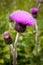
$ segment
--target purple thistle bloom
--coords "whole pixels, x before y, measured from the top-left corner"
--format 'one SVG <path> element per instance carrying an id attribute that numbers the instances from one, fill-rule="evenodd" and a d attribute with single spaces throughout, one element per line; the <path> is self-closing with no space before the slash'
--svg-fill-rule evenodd
<path id="1" fill-rule="evenodd" d="M 32 13 L 38 12 L 38 8 L 31 8 L 30 11 Z"/>
<path id="2" fill-rule="evenodd" d="M 25 29 L 26 28 L 26 25 L 31 26 L 35 25 L 36 21 L 32 16 L 30 13 L 27 12 L 22 10 L 18 10 L 10 14 L 9 17 L 12 20 L 18 24 L 16 24 L 16 27 L 18 27 L 18 29 L 21 29 L 22 28 L 23 30 L 22 30 L 22 33 Z M 23 29 L 24 26 L 25 28 Z M 14 28 L 17 29 L 17 28 Z M 20 27 L 22 27 L 20 28 Z M 19 31 L 20 32 L 20 30 Z"/>
<path id="3" fill-rule="evenodd" d="M 3 36 L 5 41 L 5 43 L 10 44 L 12 43 L 12 38 L 11 38 L 9 33 L 8 32 L 4 32 Z"/>
<path id="4" fill-rule="evenodd" d="M 31 12 L 33 17 L 36 18 L 37 18 L 37 16 L 38 8 L 31 8 L 30 11 Z"/>
<path id="5" fill-rule="evenodd" d="M 22 23 L 20 24 L 31 26 L 35 24 L 36 22 L 36 21 L 32 16 L 32 15 L 25 11 L 21 10 L 18 10 L 10 14 L 10 16 L 9 16 L 11 20 L 15 21 L 13 22 Z"/>
<path id="6" fill-rule="evenodd" d="M 4 38 L 6 38 L 6 39 L 10 37 L 8 36 L 10 36 L 8 32 L 4 32 Z"/>

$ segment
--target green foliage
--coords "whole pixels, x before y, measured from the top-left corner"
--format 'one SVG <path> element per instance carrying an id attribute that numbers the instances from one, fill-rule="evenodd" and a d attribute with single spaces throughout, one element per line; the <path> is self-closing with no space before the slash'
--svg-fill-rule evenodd
<path id="1" fill-rule="evenodd" d="M 10 21 L 9 20 L 9 14 L 15 10 L 20 9 L 24 10 L 29 11 L 30 8 L 35 6 L 35 0 L 31 1 L 33 0 L 0 0 L 0 65 L 10 65 L 10 58 L 9 49 L 9 45 L 8 45 L 4 42 L 3 35 L 4 31 L 9 31 L 9 26 Z M 27 27 L 25 32 L 20 35 L 17 49 L 18 56 L 17 59 L 17 65 L 34 65 L 36 56 L 36 51 L 34 47 L 35 47 L 34 39 L 33 28 L 34 27 Z M 39 49 L 38 61 L 38 65 L 43 65 L 43 3 L 39 9 L 38 18 L 37 19 L 39 32 L 39 36 L 38 39 L 39 37 L 38 43 L 39 41 L 39 46 L 38 51 Z M 10 33 L 12 37 L 13 41 L 14 41 L 16 35 L 16 31 L 14 30 L 14 26 L 12 22 L 12 28 L 10 30 L 11 30 Z"/>

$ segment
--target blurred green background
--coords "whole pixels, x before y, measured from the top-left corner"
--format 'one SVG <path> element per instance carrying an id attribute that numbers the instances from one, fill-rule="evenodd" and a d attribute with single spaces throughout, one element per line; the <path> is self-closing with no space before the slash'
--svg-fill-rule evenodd
<path id="1" fill-rule="evenodd" d="M 0 65 L 10 65 L 10 58 L 9 49 L 9 45 L 8 45 L 4 42 L 3 35 L 3 34 L 5 31 L 9 31 L 9 22 L 10 24 L 9 18 L 9 14 L 14 11 L 19 9 L 24 10 L 29 12 L 30 8 L 35 7 L 36 1 L 34 0 L 0 0 Z M 20 35 L 18 43 L 17 51 L 18 55 L 17 60 L 17 65 L 34 65 L 36 56 L 36 51 L 34 47 L 35 47 L 34 39 L 34 35 L 33 32 L 34 28 L 32 27 L 28 27 L 27 25 L 26 31 Z M 43 65 L 43 3 L 42 3 L 39 9 L 37 20 L 39 32 L 38 41 L 39 45 L 38 50 L 38 62 L 37 60 L 38 65 Z M 10 34 L 14 42 L 15 39 L 16 33 L 16 31 L 14 29 L 14 25 L 12 21 L 12 26 L 10 30 Z"/>

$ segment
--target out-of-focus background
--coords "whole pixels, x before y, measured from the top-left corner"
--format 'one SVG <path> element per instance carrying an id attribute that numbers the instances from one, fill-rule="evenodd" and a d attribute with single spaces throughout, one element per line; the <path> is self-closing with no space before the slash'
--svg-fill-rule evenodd
<path id="1" fill-rule="evenodd" d="M 34 0 L 0 0 L 0 65 L 10 65 L 10 58 L 9 49 L 9 45 L 7 45 L 4 41 L 3 37 L 3 33 L 6 31 L 9 31 L 9 22 L 10 24 L 9 18 L 9 14 L 14 11 L 19 9 L 23 10 L 30 12 L 29 10 L 31 9 L 29 8 L 35 7 L 36 1 Z M 35 47 L 34 39 L 34 35 L 33 32 L 34 28 L 32 27 L 28 27 L 27 25 L 26 31 L 20 35 L 18 43 L 17 52 L 18 56 L 17 57 L 17 65 L 34 65 L 36 56 L 36 51 L 34 47 Z M 39 54 L 38 52 L 38 62 L 37 60 L 38 65 L 43 65 L 43 5 L 42 3 L 39 9 L 37 20 L 39 32 L 38 41 L 39 45 L 38 50 Z M 10 30 L 10 34 L 14 42 L 15 39 L 16 33 L 16 31 L 14 29 L 14 24 L 12 21 L 12 26 Z"/>

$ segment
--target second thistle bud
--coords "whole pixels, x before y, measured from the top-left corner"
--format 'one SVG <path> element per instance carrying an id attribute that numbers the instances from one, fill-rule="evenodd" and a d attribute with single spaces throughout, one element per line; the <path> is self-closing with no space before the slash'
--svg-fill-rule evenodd
<path id="1" fill-rule="evenodd" d="M 12 39 L 9 33 L 8 32 L 4 32 L 4 36 L 3 34 L 6 45 L 7 44 L 11 44 L 12 43 Z"/>
<path id="2" fill-rule="evenodd" d="M 36 18 L 37 18 L 38 8 L 31 8 L 30 11 L 31 12 L 33 17 Z"/>

